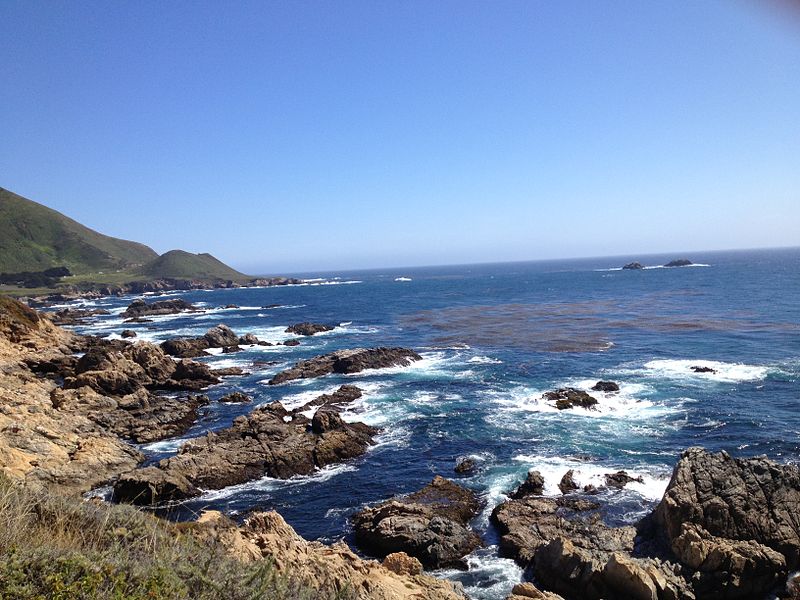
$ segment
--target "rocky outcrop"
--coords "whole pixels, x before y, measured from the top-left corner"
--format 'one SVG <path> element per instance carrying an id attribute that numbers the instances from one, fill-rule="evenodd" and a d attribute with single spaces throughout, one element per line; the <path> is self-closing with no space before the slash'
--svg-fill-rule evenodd
<path id="1" fill-rule="evenodd" d="M 690 366 L 690 370 L 696 373 L 708 373 L 713 374 L 717 373 L 717 371 L 711 367 L 705 366 L 695 366 Z"/>
<path id="2" fill-rule="evenodd" d="M 393 499 L 363 510 L 356 514 L 353 520 L 356 543 L 368 553 L 378 556 L 385 556 L 397 552 L 404 552 L 420 560 L 425 568 L 466 567 L 462 558 L 480 546 L 481 539 L 467 527 L 469 522 L 477 513 L 480 505 L 474 493 L 438 475 L 426 488 L 407 496 Z"/>
<path id="3" fill-rule="evenodd" d="M 218 402 L 227 403 L 248 403 L 253 400 L 248 395 L 238 391 L 234 391 L 221 397 Z"/>
<path id="4" fill-rule="evenodd" d="M 467 600 L 459 585 L 424 574 L 418 561 L 402 553 L 387 556 L 383 563 L 360 558 L 342 541 L 329 546 L 318 542 L 309 542 L 300 537 L 276 512 L 261 512 L 250 515 L 240 528 L 216 511 L 207 511 L 198 521 L 199 525 L 208 529 L 208 534 L 225 544 L 231 554 L 244 561 L 269 560 L 280 576 L 291 576 L 292 580 L 299 581 L 323 597 L 340 597 L 358 600 Z"/>
<path id="5" fill-rule="evenodd" d="M 314 378 L 333 373 L 346 374 L 356 373 L 368 369 L 384 368 L 410 365 L 414 361 L 422 359 L 414 350 L 402 348 L 392 348 L 381 347 L 377 348 L 361 348 L 338 351 L 299 362 L 292 367 L 277 374 L 269 381 L 270 386 L 301 378 Z"/>
<path id="6" fill-rule="evenodd" d="M 659 529 L 679 561 L 695 571 L 691 581 L 699 598 L 751 598 L 765 593 L 789 571 L 797 570 L 800 565 L 800 467 L 779 465 L 763 457 L 736 460 L 725 452 L 711 453 L 699 448 L 692 448 L 684 452 L 676 467 L 663 499 L 653 514 Z"/>
<path id="7" fill-rule="evenodd" d="M 633 262 L 625 264 L 622 268 L 622 269 L 627 270 L 641 270 L 645 268 L 644 265 L 638 262 Z"/>
<path id="8" fill-rule="evenodd" d="M 332 410 L 339 411 L 343 410 L 346 406 L 362 396 L 362 390 L 356 386 L 347 384 L 339 387 L 336 391 L 331 394 L 322 394 L 313 399 L 302 406 L 291 410 L 292 415 L 323 407 Z"/>
<path id="9" fill-rule="evenodd" d="M 689 266 L 693 264 L 691 260 L 685 259 L 677 259 L 669 262 L 664 265 L 664 267 L 678 267 Z"/>
<path id="10" fill-rule="evenodd" d="M 367 450 L 377 430 L 361 423 L 345 424 L 334 410 L 320 409 L 311 420 L 301 415 L 291 416 L 279 402 L 254 410 L 250 415 L 237 417 L 231 427 L 190 440 L 180 447 L 176 456 L 161 461 L 155 471 L 162 471 L 171 477 L 183 478 L 196 488 L 218 489 L 265 476 L 285 479 L 295 475 L 306 475 L 319 468 L 359 456 Z M 118 501 L 142 504 L 159 503 L 174 497 L 163 498 L 151 492 L 150 475 L 156 472 L 139 470 L 121 477 L 114 489 L 114 497 Z"/>
<path id="11" fill-rule="evenodd" d="M 121 315 L 122 319 L 134 319 L 149 316 L 175 314 L 182 312 L 196 312 L 201 310 L 195 306 L 181 299 L 176 299 L 159 301 L 148 303 L 141 299 L 138 299 L 133 301 Z"/>
<path id="12" fill-rule="evenodd" d="M 176 363 L 158 347 L 148 342 L 140 342 L 135 344 L 126 344 L 122 346 L 111 344 L 92 347 L 79 359 L 72 373 L 64 373 L 64 387 L 70 389 L 88 387 L 99 393 L 112 396 L 126 396 L 135 393 L 144 388 L 149 389 L 183 390 L 198 391 L 220 381 L 211 371 L 208 365 L 187 360 L 182 360 Z"/>
<path id="13" fill-rule="evenodd" d="M 543 476 L 539 471 L 535 470 L 529 472 L 525 481 L 509 496 L 513 499 L 519 499 L 533 495 L 540 496 L 543 494 L 545 481 Z"/>
<path id="14" fill-rule="evenodd" d="M 261 341 L 254 334 L 249 333 L 239 337 L 226 324 L 219 324 L 206 332 L 203 336 L 194 338 L 176 338 L 164 341 L 160 346 L 163 351 L 169 355 L 181 358 L 192 358 L 209 354 L 206 350 L 210 348 L 222 348 L 226 351 L 240 351 L 239 344 L 272 345 Z"/>
<path id="15" fill-rule="evenodd" d="M 54 324 L 61 326 L 72 326 L 84 324 L 92 317 L 100 315 L 106 315 L 110 314 L 108 310 L 102 309 L 87 309 L 65 308 L 47 315 L 52 320 Z"/>
<path id="16" fill-rule="evenodd" d="M 305 336 L 312 336 L 318 333 L 332 331 L 335 327 L 329 325 L 306 322 L 294 324 L 286 328 L 285 332 Z"/>
<path id="17" fill-rule="evenodd" d="M 477 467 L 476 461 L 471 458 L 467 457 L 459 460 L 456 464 L 454 468 L 455 472 L 462 475 L 471 473 L 475 471 Z"/>
<path id="18" fill-rule="evenodd" d="M 547 392 L 542 396 L 546 400 L 555 403 L 555 407 L 560 410 L 575 408 L 593 409 L 598 403 L 597 399 L 590 395 L 586 392 L 575 388 L 567 387 Z"/>
<path id="19" fill-rule="evenodd" d="M 562 596 L 549 592 L 544 592 L 540 590 L 533 584 L 529 582 L 526 582 L 515 585 L 512 589 L 512 593 L 505 600 L 563 600 Z"/>

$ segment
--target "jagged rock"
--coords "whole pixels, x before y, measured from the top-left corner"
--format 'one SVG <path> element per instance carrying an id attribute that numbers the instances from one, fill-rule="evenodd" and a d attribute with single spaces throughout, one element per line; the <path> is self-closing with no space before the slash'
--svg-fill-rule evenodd
<path id="1" fill-rule="evenodd" d="M 421 358 L 416 352 L 403 348 L 390 348 L 381 347 L 368 349 L 362 348 L 346 350 L 341 350 L 299 362 L 291 368 L 276 374 L 268 383 L 273 385 L 296 379 L 318 377 L 333 373 L 347 374 L 359 372 L 366 369 L 383 368 L 399 366 L 406 366 Z"/>
<path id="2" fill-rule="evenodd" d="M 664 265 L 666 267 L 676 267 L 689 266 L 693 264 L 691 260 L 685 259 L 677 259 L 669 262 Z"/>
<path id="3" fill-rule="evenodd" d="M 48 315 L 54 324 L 61 326 L 72 326 L 85 324 L 89 318 L 99 315 L 106 315 L 110 314 L 108 310 L 102 309 L 88 309 L 64 308 Z"/>
<path id="4" fill-rule="evenodd" d="M 560 388 L 556 390 L 547 392 L 542 396 L 546 400 L 555 402 L 555 407 L 560 410 L 568 409 L 578 407 L 588 409 L 593 409 L 598 402 L 598 400 L 584 391 L 573 388 Z"/>
<path id="5" fill-rule="evenodd" d="M 510 497 L 513 499 L 519 499 L 531 495 L 537 495 L 539 496 L 543 494 L 545 481 L 543 475 L 537 470 L 529 472 L 525 481 L 518 487 L 516 491 L 512 493 Z"/>
<path id="6" fill-rule="evenodd" d="M 237 417 L 231 427 L 187 441 L 180 447 L 176 456 L 160 461 L 157 470 L 171 475 L 182 476 L 194 486 L 205 489 L 218 489 L 266 476 L 285 479 L 295 475 L 304 475 L 324 466 L 359 456 L 373 443 L 372 437 L 378 430 L 361 423 L 343 423 L 336 412 L 325 410 L 313 423 L 301 415 L 291 417 L 282 405 L 278 402 L 255 409 L 250 415 Z M 156 504 L 165 500 L 157 495 L 144 496 Z M 141 487 L 147 483 L 147 476 L 138 475 L 136 480 Z M 125 497 L 134 497 L 138 494 L 128 491 Z"/>
<path id="7" fill-rule="evenodd" d="M 633 262 L 625 264 L 622 268 L 622 269 L 627 270 L 640 270 L 645 268 L 644 265 L 638 262 Z"/>
<path id="8" fill-rule="evenodd" d="M 631 477 L 626 471 L 622 470 L 615 473 L 609 474 L 605 474 L 604 478 L 606 486 L 613 488 L 620 489 L 624 488 L 629 483 L 634 482 L 643 483 L 643 480 L 641 476 L 635 477 Z"/>
<path id="9" fill-rule="evenodd" d="M 140 318 L 146 315 L 154 315 L 175 314 L 186 311 L 198 311 L 197 307 L 181 299 L 158 301 L 151 303 L 146 303 L 144 300 L 138 299 L 133 301 L 121 315 L 123 319 Z"/>
<path id="10" fill-rule="evenodd" d="M 205 350 L 209 347 L 207 341 L 202 338 L 176 338 L 162 342 L 160 346 L 164 352 L 172 356 L 183 358 L 194 358 L 200 356 L 209 355 Z"/>
<path id="11" fill-rule="evenodd" d="M 237 345 L 233 345 L 235 346 L 227 346 L 223 347 L 222 352 L 223 354 L 227 354 L 234 353 L 242 351 L 242 349 Z"/>
<path id="12" fill-rule="evenodd" d="M 711 367 L 705 366 L 691 366 L 690 368 L 693 372 L 698 373 L 708 373 L 715 374 L 717 371 Z"/>
<path id="13" fill-rule="evenodd" d="M 296 339 L 290 339 L 283 342 L 283 345 L 290 347 L 298 346 L 300 345 L 300 341 Z"/>
<path id="14" fill-rule="evenodd" d="M 137 335 L 135 331 L 128 329 L 121 331 L 120 336 L 123 338 L 133 338 L 137 337 Z"/>
<path id="15" fill-rule="evenodd" d="M 570 469 L 564 475 L 560 481 L 558 487 L 562 494 L 567 494 L 580 488 L 574 478 L 574 470 Z"/>
<path id="16" fill-rule="evenodd" d="M 366 551 L 377 556 L 385 556 L 397 552 L 404 552 L 420 560 L 426 568 L 464 567 L 463 557 L 481 545 L 480 538 L 467 527 L 469 521 L 478 513 L 479 503 L 474 493 L 437 475 L 432 482 L 419 491 L 404 497 L 389 500 L 370 508 L 364 509 L 355 515 L 353 521 L 357 544 Z"/>
<path id="17" fill-rule="evenodd" d="M 259 339 L 254 333 L 248 333 L 238 338 L 238 343 L 242 345 L 259 345 L 262 343 Z"/>
<path id="18" fill-rule="evenodd" d="M 206 331 L 203 337 L 208 344 L 208 347 L 221 347 L 234 346 L 238 345 L 239 340 L 238 336 L 226 325 L 220 324 Z"/>
<path id="19" fill-rule="evenodd" d="M 318 333 L 334 330 L 333 326 L 322 324 L 318 324 L 307 322 L 299 323 L 290 326 L 284 331 L 287 333 L 291 333 L 304 336 L 312 336 Z"/>
<path id="20" fill-rule="evenodd" d="M 393 572 L 402 575 L 420 575 L 423 571 L 423 566 L 419 560 L 410 556 L 404 552 L 398 552 L 387 555 L 382 562 L 382 565 Z"/>
<path id="21" fill-rule="evenodd" d="M 800 468 L 792 465 L 780 465 L 762 457 L 736 460 L 725 452 L 711 453 L 700 448 L 690 448 L 684 452 L 675 469 L 663 499 L 654 512 L 654 518 L 674 553 L 681 561 L 699 572 L 695 586 L 699 598 L 748 598 L 763 594 L 789 571 L 800 568 Z"/>
<path id="22" fill-rule="evenodd" d="M 324 407 L 338 411 L 342 410 L 344 407 L 362 396 L 362 390 L 356 386 L 346 384 L 341 386 L 332 394 L 323 394 L 306 403 L 306 404 L 291 411 L 291 414 L 295 414 L 305 412 L 316 407 Z"/>
<path id="23" fill-rule="evenodd" d="M 251 398 L 248 395 L 238 391 L 235 391 L 224 396 L 219 399 L 219 402 L 226 403 L 246 403 L 251 402 Z"/>
<path id="24" fill-rule="evenodd" d="M 459 460 L 454 468 L 454 472 L 461 474 L 466 474 L 475 471 L 477 465 L 475 460 L 467 457 Z"/>
<path id="25" fill-rule="evenodd" d="M 610 392 L 615 392 L 620 390 L 619 386 L 617 383 L 610 381 L 604 381 L 600 380 L 591 388 L 593 391 Z"/>

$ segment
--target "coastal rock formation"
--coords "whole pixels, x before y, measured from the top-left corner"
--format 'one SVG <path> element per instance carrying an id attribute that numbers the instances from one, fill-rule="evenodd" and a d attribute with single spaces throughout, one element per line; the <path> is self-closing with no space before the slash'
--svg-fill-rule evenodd
<path id="1" fill-rule="evenodd" d="M 200 310 L 195 306 L 181 299 L 176 299 L 159 301 L 148 303 L 141 299 L 138 299 L 133 301 L 121 315 L 122 319 L 134 319 L 149 316 L 173 314 L 190 311 L 195 312 Z"/>
<path id="2" fill-rule="evenodd" d="M 689 266 L 693 264 L 691 260 L 685 259 L 677 259 L 669 262 L 664 265 L 664 267 L 678 267 Z"/>
<path id="3" fill-rule="evenodd" d="M 60 365 L 78 362 L 71 355 L 81 344 L 79 337 L 56 326 L 33 310 L 12 299 L 0 296 L 0 436 L 0 467 L 5 475 L 13 479 L 22 480 L 33 486 L 46 486 L 58 491 L 70 493 L 84 492 L 107 481 L 120 473 L 135 467 L 143 458 L 139 452 L 83 415 L 62 411 L 52 404 L 51 395 L 57 388 L 56 380 L 37 376 L 27 365 L 49 365 L 57 370 Z"/>
<path id="4" fill-rule="evenodd" d="M 715 374 L 717 371 L 711 367 L 705 366 L 696 366 L 696 365 L 690 367 L 691 371 L 695 372 L 696 373 L 708 373 Z"/>
<path id="5" fill-rule="evenodd" d="M 52 320 L 54 324 L 61 326 L 71 326 L 85 324 L 89 318 L 99 315 L 106 315 L 110 314 L 108 310 L 102 309 L 89 309 L 65 308 L 49 314 L 48 317 Z"/>
<path id="6" fill-rule="evenodd" d="M 417 360 L 421 360 L 421 356 L 412 350 L 401 348 L 393 348 L 380 347 L 376 348 L 361 348 L 345 350 L 341 350 L 298 362 L 292 367 L 277 374 L 269 381 L 270 386 L 297 379 L 318 377 L 333 373 L 347 374 L 356 373 L 366 369 L 372 369 L 402 366 L 407 366 Z"/>
<path id="7" fill-rule="evenodd" d="M 763 457 L 736 460 L 725 452 L 711 453 L 699 448 L 690 448 L 684 452 L 676 467 L 663 499 L 654 513 L 655 520 L 675 555 L 682 563 L 695 570 L 692 582 L 699 598 L 752 598 L 764 593 L 789 572 L 800 568 L 800 470 L 797 466 L 779 465 Z"/>
<path id="8" fill-rule="evenodd" d="M 643 483 L 643 480 L 641 476 L 635 477 L 630 476 L 626 471 L 622 470 L 615 473 L 605 474 L 604 478 L 606 486 L 611 488 L 622 489 L 629 483 L 634 482 Z"/>
<path id="9" fill-rule="evenodd" d="M 159 503 L 173 498 L 184 490 L 171 491 L 170 497 L 161 497 L 150 480 L 152 476 L 162 477 L 160 471 L 171 477 L 186 479 L 192 486 L 205 489 L 218 489 L 265 476 L 285 479 L 295 475 L 306 475 L 319 468 L 359 456 L 373 443 L 372 437 L 378 430 L 361 423 L 344 423 L 337 412 L 325 408 L 318 410 L 311 420 L 301 415 L 291 416 L 279 402 L 254 410 L 250 415 L 237 417 L 231 427 L 187 441 L 180 447 L 176 456 L 160 461 L 154 470 L 139 470 L 122 476 L 114 487 L 114 497 L 116 501 L 144 504 Z"/>
<path id="10" fill-rule="evenodd" d="M 298 323 L 290 326 L 284 331 L 287 333 L 291 333 L 304 336 L 312 336 L 318 333 L 334 330 L 334 327 L 329 325 L 312 323 L 308 322 L 301 323 Z"/>
<path id="11" fill-rule="evenodd" d="M 419 491 L 404 497 L 392 499 L 363 510 L 356 514 L 353 520 L 356 542 L 364 550 L 377 556 L 384 556 L 396 552 L 404 552 L 420 560 L 425 568 L 464 567 L 463 557 L 481 545 L 481 539 L 468 528 L 468 522 L 478 513 L 479 503 L 474 493 L 438 475 L 432 482 Z"/>
<path id="12" fill-rule="evenodd" d="M 533 495 L 540 496 L 543 494 L 545 481 L 543 475 L 537 470 L 529 472 L 526 479 L 510 496 L 513 499 L 519 499 Z"/>
<path id="13" fill-rule="evenodd" d="M 638 262 L 633 262 L 625 264 L 622 268 L 622 269 L 627 270 L 639 270 L 644 269 L 644 265 Z"/>
<path id="14" fill-rule="evenodd" d="M 209 533 L 228 547 L 231 554 L 244 561 L 270 560 L 280 575 L 289 575 L 325 597 L 338 595 L 356 600 L 466 600 L 460 585 L 423 574 L 418 561 L 402 553 L 387 556 L 383 564 L 360 558 L 342 541 L 329 546 L 304 540 L 275 511 L 254 513 L 239 527 L 216 511 L 206 511 L 197 523 L 209 529 Z"/>
<path id="15" fill-rule="evenodd" d="M 300 413 L 317 408 L 324 408 L 336 411 L 341 411 L 344 407 L 362 396 L 362 390 L 356 386 L 346 384 L 339 387 L 336 391 L 331 394 L 322 394 L 313 399 L 302 406 L 292 410 L 290 414 L 294 415 Z"/>
<path id="16" fill-rule="evenodd" d="M 547 392 L 542 397 L 548 401 L 554 402 L 557 409 L 562 410 L 579 407 L 587 409 L 591 409 L 598 403 L 597 399 L 590 395 L 584 391 L 569 387 Z"/>
<path id="17" fill-rule="evenodd" d="M 474 472 L 476 470 L 477 464 L 475 460 L 471 458 L 467 457 L 468 458 L 463 458 L 458 461 L 454 468 L 454 471 L 459 474 L 466 474 Z"/>
<path id="18" fill-rule="evenodd" d="M 194 338 L 176 338 L 164 341 L 160 346 L 163 351 L 169 355 L 181 358 L 192 358 L 209 354 L 205 351 L 210 348 L 221 348 L 225 351 L 240 350 L 238 344 L 248 344 L 271 345 L 261 341 L 251 332 L 239 338 L 226 324 L 219 324 L 206 332 L 203 336 Z"/>
<path id="19" fill-rule="evenodd" d="M 223 396 L 219 399 L 219 402 L 226 403 L 248 403 L 253 400 L 248 395 L 238 391 L 234 392 L 230 393 Z"/>
<path id="20" fill-rule="evenodd" d="M 512 593 L 505 600 L 563 600 L 562 596 L 549 592 L 544 592 L 540 590 L 533 584 L 529 582 L 526 582 L 515 585 L 512 589 Z"/>

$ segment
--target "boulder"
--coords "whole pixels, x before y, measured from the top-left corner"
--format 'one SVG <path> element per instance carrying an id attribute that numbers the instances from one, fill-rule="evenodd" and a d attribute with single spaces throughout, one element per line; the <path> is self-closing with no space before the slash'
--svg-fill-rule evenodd
<path id="1" fill-rule="evenodd" d="M 466 474 L 471 473 L 475 471 L 477 465 L 475 460 L 471 458 L 467 457 L 468 458 L 463 458 L 458 461 L 454 468 L 454 471 L 459 474 Z"/>
<path id="2" fill-rule="evenodd" d="M 615 473 L 609 474 L 605 474 L 604 477 L 606 486 L 611 488 L 622 489 L 629 483 L 634 482 L 643 483 L 643 480 L 641 476 L 635 477 L 631 477 L 626 471 L 622 470 Z"/>
<path id="3" fill-rule="evenodd" d="M 138 337 L 135 331 L 128 329 L 121 331 L 120 337 L 125 338 L 125 339 Z"/>
<path id="4" fill-rule="evenodd" d="M 513 499 L 519 499 L 531 495 L 541 496 L 543 494 L 545 481 L 543 475 L 537 470 L 529 472 L 525 481 L 509 496 Z"/>
<path id="5" fill-rule="evenodd" d="M 591 388 L 593 391 L 610 392 L 616 392 L 620 389 L 618 384 L 614 382 L 610 381 L 604 381 L 600 380 Z"/>
<path id="6" fill-rule="evenodd" d="M 251 402 L 251 398 L 248 395 L 238 391 L 235 391 L 220 398 L 218 402 L 227 403 L 247 403 Z"/>
<path id="7" fill-rule="evenodd" d="M 570 469 L 564 475 L 560 481 L 558 487 L 562 494 L 567 494 L 580 488 L 574 478 L 574 470 Z"/>
<path id="8" fill-rule="evenodd" d="M 480 538 L 468 528 L 468 523 L 479 511 L 479 503 L 474 493 L 438 475 L 430 484 L 410 495 L 389 500 L 358 512 L 353 519 L 356 543 L 367 552 L 377 556 L 385 556 L 398 552 L 404 552 L 420 561 L 425 568 L 466 567 L 463 558 L 482 544 Z"/>
<path id="9" fill-rule="evenodd" d="M 300 341 L 296 339 L 290 339 L 283 342 L 283 345 L 290 347 L 300 346 Z"/>
<path id="10" fill-rule="evenodd" d="M 220 324 L 206 331 L 203 337 L 207 342 L 209 347 L 219 347 L 234 346 L 238 345 L 239 340 L 238 336 L 226 325 Z"/>
<path id="11" fill-rule="evenodd" d="M 259 345 L 262 343 L 259 339 L 254 333 L 248 333 L 238 338 L 238 343 L 242 345 Z"/>
<path id="12" fill-rule="evenodd" d="M 512 589 L 511 595 L 506 598 L 506 600 L 563 600 L 562 596 L 549 592 L 544 592 L 538 589 L 533 583 L 527 582 L 516 584 Z"/>
<path id="13" fill-rule="evenodd" d="M 284 331 L 287 333 L 291 333 L 304 336 L 312 336 L 318 333 L 334 330 L 334 326 L 306 322 L 298 323 L 290 326 Z"/>
<path id="14" fill-rule="evenodd" d="M 337 351 L 299 362 L 292 367 L 277 374 L 268 383 L 273 385 L 297 379 L 319 377 L 333 373 L 346 374 L 356 373 L 366 369 L 372 369 L 402 366 L 406 366 L 421 358 L 416 352 L 403 348 L 392 348 L 381 347 L 377 348 L 361 348 Z"/>
<path id="15" fill-rule="evenodd" d="M 342 410 L 344 407 L 362 396 L 362 390 L 356 386 L 346 384 L 339 387 L 336 391 L 331 394 L 322 394 L 313 399 L 302 406 L 292 410 L 291 414 L 301 413 L 318 407 L 320 408 L 324 407 L 338 411 Z"/>
<path id="16" fill-rule="evenodd" d="M 113 486 L 113 501 L 141 505 L 148 505 L 187 498 L 201 493 L 191 483 L 179 474 L 166 472 L 156 467 L 145 467 L 122 475 Z"/>

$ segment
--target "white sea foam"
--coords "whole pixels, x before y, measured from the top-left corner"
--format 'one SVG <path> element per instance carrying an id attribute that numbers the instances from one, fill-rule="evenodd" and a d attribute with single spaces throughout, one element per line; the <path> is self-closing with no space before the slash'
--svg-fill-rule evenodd
<path id="1" fill-rule="evenodd" d="M 448 569 L 439 570 L 432 572 L 435 576 L 461 582 L 468 597 L 474 600 L 494 600 L 508 596 L 513 586 L 521 581 L 523 576 L 523 570 L 513 559 L 499 558 L 499 548 L 495 545 L 479 549 L 465 557 L 468 567 L 467 571 Z"/>
<path id="2" fill-rule="evenodd" d="M 686 379 L 696 381 L 709 380 L 719 382 L 727 382 L 731 383 L 764 379 L 771 372 L 769 367 L 736 363 L 732 363 L 710 360 L 676 359 L 659 359 L 650 361 L 644 364 L 644 374 L 653 377 L 659 377 L 671 379 Z M 693 366 L 711 368 L 715 372 L 695 372 L 692 368 Z"/>
<path id="3" fill-rule="evenodd" d="M 620 470 L 624 470 L 632 477 L 642 477 L 643 483 L 633 482 L 626 484 L 625 489 L 635 492 L 645 498 L 651 500 L 658 500 L 662 498 L 669 481 L 669 473 L 655 471 L 646 467 L 626 467 L 615 465 L 603 465 L 583 462 L 575 459 L 538 455 L 530 455 L 520 454 L 513 457 L 513 460 L 525 464 L 530 471 L 538 470 L 545 479 L 544 494 L 553 496 L 562 494 L 557 485 L 567 471 L 573 470 L 575 482 L 581 487 L 588 485 L 592 485 L 598 488 L 605 485 L 605 474 L 615 473 Z"/>
<path id="4" fill-rule="evenodd" d="M 407 277 L 398 277 L 393 280 L 396 282 L 408 282 L 412 281 L 412 279 Z"/>
<path id="5" fill-rule="evenodd" d="M 231 486 L 218 490 L 205 490 L 199 499 L 207 501 L 216 501 L 232 497 L 244 492 L 261 491 L 270 491 L 278 489 L 323 482 L 343 473 L 357 471 L 356 467 L 345 463 L 322 468 L 309 475 L 299 475 L 283 480 L 270 477 L 266 477 L 248 482 Z"/>
<path id="6" fill-rule="evenodd" d="M 154 442 L 140 446 L 142 450 L 146 451 L 148 453 L 159 453 L 176 452 L 181 445 L 191 438 L 185 437 L 187 438 L 176 438 Z"/>
<path id="7" fill-rule="evenodd" d="M 478 355 L 480 356 L 475 356 L 471 358 L 467 361 L 468 363 L 481 364 L 502 364 L 503 361 L 490 357 L 486 356 L 482 356 Z"/>

